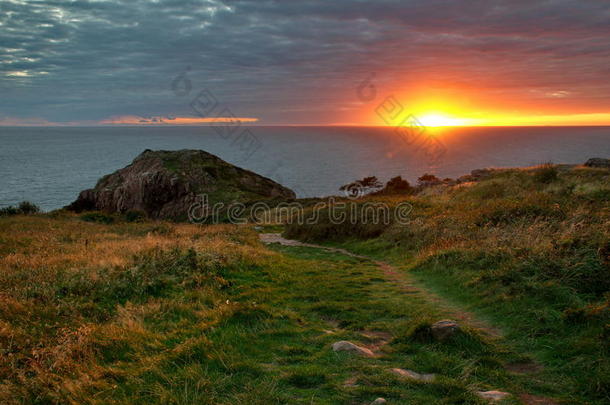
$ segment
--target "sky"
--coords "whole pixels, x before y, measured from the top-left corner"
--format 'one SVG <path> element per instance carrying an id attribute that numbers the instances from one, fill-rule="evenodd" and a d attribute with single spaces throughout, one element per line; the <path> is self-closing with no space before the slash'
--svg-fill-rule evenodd
<path id="1" fill-rule="evenodd" d="M 238 118 L 256 125 L 384 125 L 380 110 L 388 99 L 399 102 L 403 110 L 432 125 L 610 125 L 610 2 L 598 0 L 548 0 L 396 1 L 320 0 L 302 1 L 244 0 L 81 0 L 75 1 L 0 0 L 0 125 L 150 125 L 197 124 Z"/>

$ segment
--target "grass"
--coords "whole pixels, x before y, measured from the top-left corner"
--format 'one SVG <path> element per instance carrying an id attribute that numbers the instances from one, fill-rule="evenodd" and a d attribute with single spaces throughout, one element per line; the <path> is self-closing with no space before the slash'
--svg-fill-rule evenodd
<path id="1" fill-rule="evenodd" d="M 431 404 L 483 404 L 472 391 L 498 388 L 518 394 L 524 392 L 545 393 L 550 390 L 544 383 L 508 373 L 502 365 L 525 359 L 502 343 L 467 328 L 453 340 L 441 344 L 422 337 L 422 329 L 447 315 L 422 295 L 407 293 L 386 280 L 380 268 L 370 262 L 310 248 L 273 246 L 272 250 L 261 245 L 253 229 L 228 225 L 202 226 L 139 222 L 89 223 L 76 215 L 60 214 L 0 219 L 1 254 L 0 259 L 0 345 L 0 402 L 10 404 L 76 403 L 103 404 L 141 403 L 202 404 L 343 404 L 368 403 L 381 395 L 393 403 Z M 342 339 L 376 349 L 377 358 L 363 358 L 331 351 L 331 344 Z M 387 371 L 395 366 L 439 375 L 433 383 L 406 381 Z"/>
<path id="2" fill-rule="evenodd" d="M 407 225 L 395 223 L 382 228 L 362 220 L 334 227 L 322 211 L 319 223 L 311 225 L 288 224 L 285 234 L 290 237 L 348 248 L 355 252 L 387 260 L 401 267 L 425 287 L 463 307 L 473 310 L 504 330 L 507 342 L 519 353 L 532 356 L 544 366 L 543 377 L 556 397 L 577 403 L 607 403 L 610 399 L 610 363 L 609 359 L 610 315 L 610 199 L 610 171 L 602 169 L 547 165 L 533 168 L 497 170 L 481 182 L 429 188 L 415 197 L 375 197 L 375 201 L 382 201 L 392 206 L 407 200 L 413 208 L 410 221 Z"/>
<path id="3" fill-rule="evenodd" d="M 553 398 L 561 404 L 602 404 L 608 402 L 608 198 L 608 170 L 548 167 L 498 171 L 482 182 L 427 189 L 416 197 L 378 196 L 378 200 L 396 205 L 406 200 L 413 206 L 410 224 L 379 227 L 363 222 L 330 227 L 323 214 L 316 225 L 286 227 L 287 234 L 339 246 L 394 263 L 397 270 L 444 298 L 432 301 L 429 294 L 401 288 L 371 261 L 307 247 L 262 246 L 255 231 L 248 226 L 214 225 L 200 226 L 147 221 L 136 215 L 132 219 L 96 213 L 78 216 L 61 212 L 0 217 L 0 402 L 10 404 L 194 404 L 366 404 L 381 396 L 391 403 L 428 404 L 484 404 L 473 392 L 496 389 L 514 394 L 506 403 L 518 404 L 525 394 Z M 503 337 L 490 337 L 465 322 L 461 333 L 445 343 L 430 339 L 429 325 L 461 309 L 471 310 L 504 331 Z M 373 349 L 378 356 L 370 359 L 332 351 L 331 344 L 344 339 Z M 388 370 L 396 367 L 438 375 L 431 383 L 403 380 Z M 510 371 L 522 364 L 528 374 Z M 279 226 L 268 225 L 264 230 L 279 231 Z"/>

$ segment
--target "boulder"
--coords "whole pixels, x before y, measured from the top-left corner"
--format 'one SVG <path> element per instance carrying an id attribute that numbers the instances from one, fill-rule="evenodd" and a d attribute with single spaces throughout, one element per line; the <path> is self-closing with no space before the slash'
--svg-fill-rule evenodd
<path id="1" fill-rule="evenodd" d="M 338 341 L 333 344 L 332 347 L 335 352 L 345 351 L 357 354 L 362 356 L 369 357 L 373 357 L 374 353 L 369 349 L 356 345 L 348 341 Z"/>
<path id="2" fill-rule="evenodd" d="M 475 179 L 473 176 L 469 175 L 464 175 L 459 177 L 458 177 L 456 181 L 458 184 L 470 182 L 474 181 Z"/>
<path id="3" fill-rule="evenodd" d="M 435 374 L 422 374 L 415 372 L 411 370 L 407 370 L 398 368 L 394 368 L 389 371 L 400 376 L 419 381 L 430 382 L 436 378 Z"/>
<path id="4" fill-rule="evenodd" d="M 476 392 L 476 395 L 483 399 L 485 399 L 492 402 L 497 402 L 501 401 L 509 396 L 510 396 L 510 394 L 505 392 L 493 390 L 491 391 L 480 391 Z"/>
<path id="5" fill-rule="evenodd" d="M 380 398 L 375 399 L 371 404 L 372 405 L 378 405 L 385 404 L 388 402 L 385 399 L 380 397 Z"/>
<path id="6" fill-rule="evenodd" d="M 197 203 L 201 204 L 202 195 L 206 195 L 208 206 L 218 203 L 244 203 L 272 199 L 295 199 L 295 192 L 269 179 L 247 170 L 234 166 L 211 154 L 200 150 L 156 151 L 146 150 L 129 165 L 111 174 L 102 177 L 94 188 L 82 191 L 75 202 L 65 208 L 77 212 L 96 210 L 112 213 L 123 213 L 129 211 L 139 211 L 154 219 L 187 220 L 190 207 Z"/>
<path id="7" fill-rule="evenodd" d="M 584 166 L 588 167 L 603 168 L 610 168 L 610 159 L 598 158 L 590 158 L 592 159 L 588 159 L 584 165 Z"/>
<path id="8" fill-rule="evenodd" d="M 435 323 L 431 326 L 431 333 L 434 339 L 439 341 L 443 341 L 451 337 L 457 333 L 460 329 L 458 323 L 452 320 L 442 320 Z"/>
<path id="9" fill-rule="evenodd" d="M 489 169 L 476 169 L 471 171 L 470 175 L 473 180 L 482 180 L 489 177 L 492 174 L 493 170 Z"/>

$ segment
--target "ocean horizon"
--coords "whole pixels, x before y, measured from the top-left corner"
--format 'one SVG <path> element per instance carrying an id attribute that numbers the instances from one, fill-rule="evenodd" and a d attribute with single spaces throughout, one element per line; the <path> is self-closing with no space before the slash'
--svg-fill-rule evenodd
<path id="1" fill-rule="evenodd" d="M 432 173 L 442 178 L 456 178 L 478 168 L 531 166 L 548 162 L 564 164 L 581 164 L 591 157 L 610 157 L 610 126 L 460 127 L 428 128 L 429 134 L 441 142 L 443 154 L 432 162 L 425 150 L 405 143 L 394 127 L 354 126 L 273 126 L 249 125 L 240 129 L 239 134 L 247 130 L 247 136 L 223 133 L 210 126 L 178 126 L 0 127 L 0 206 L 12 205 L 24 200 L 31 201 L 47 211 L 60 208 L 75 200 L 81 190 L 93 187 L 99 178 L 127 165 L 145 149 L 200 149 L 216 155 L 228 162 L 270 178 L 294 190 L 298 197 L 318 197 L 337 194 L 341 185 L 366 176 L 376 176 L 383 181 L 398 175 L 413 183 L 424 173 Z"/>

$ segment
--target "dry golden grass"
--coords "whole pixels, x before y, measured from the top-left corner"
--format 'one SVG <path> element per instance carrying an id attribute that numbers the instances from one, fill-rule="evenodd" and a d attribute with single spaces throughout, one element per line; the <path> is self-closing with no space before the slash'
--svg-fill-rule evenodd
<path id="1" fill-rule="evenodd" d="M 135 367 L 142 373 L 155 368 L 155 364 L 180 355 L 180 351 L 193 344 L 202 344 L 201 339 L 188 339 L 168 352 L 164 351 L 160 335 L 152 332 L 145 322 L 162 320 L 166 314 L 178 311 L 191 312 L 200 320 L 195 326 L 203 330 L 221 321 L 236 309 L 231 303 L 224 303 L 224 296 L 217 286 L 222 284 L 222 275 L 214 275 L 216 268 L 236 266 L 242 263 L 256 264 L 270 254 L 259 247 L 256 235 L 229 225 L 205 226 L 159 223 L 123 223 L 108 225 L 85 222 L 72 215 L 62 214 L 55 218 L 44 216 L 19 216 L 0 219 L 0 403 L 28 403 L 34 401 L 60 403 L 97 403 L 92 393 L 113 389 L 112 380 L 129 371 L 121 370 L 120 362 L 110 366 L 99 360 L 123 351 L 144 353 L 156 348 L 157 354 L 143 357 Z M 121 273 L 132 271 L 152 265 L 153 273 L 142 273 L 143 282 L 156 283 L 159 276 L 164 289 L 168 283 L 202 300 L 171 299 L 171 293 L 147 296 L 130 295 L 130 284 Z M 175 261 L 193 251 L 194 260 L 183 277 L 163 273 L 164 252 L 175 255 Z M 212 306 L 205 306 L 204 302 L 217 302 Z"/>
<path id="2" fill-rule="evenodd" d="M 3 273 L 27 268 L 34 269 L 43 268 L 47 271 L 60 268 L 64 270 L 75 269 L 96 268 L 127 265 L 135 254 L 155 248 L 167 249 L 173 247 L 181 248 L 192 247 L 205 250 L 218 251 L 234 246 L 225 236 L 235 233 L 234 227 L 226 226 L 204 227 L 186 224 L 165 224 L 158 226 L 147 224 L 121 224 L 111 227 L 105 225 L 80 221 L 74 216 L 60 222 L 54 219 L 39 217 L 13 217 L 3 221 L 0 228 L 3 246 L 0 259 L 0 269 Z"/>

